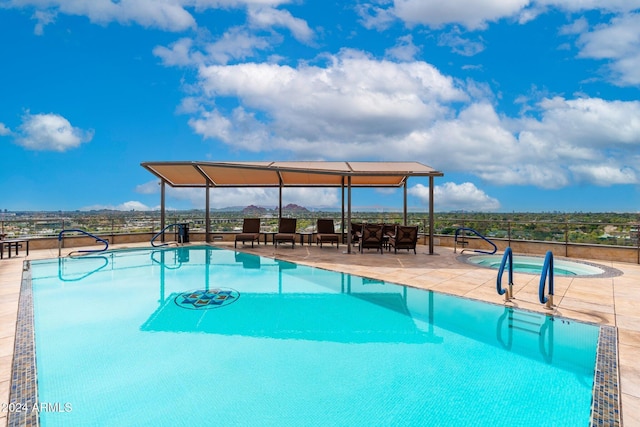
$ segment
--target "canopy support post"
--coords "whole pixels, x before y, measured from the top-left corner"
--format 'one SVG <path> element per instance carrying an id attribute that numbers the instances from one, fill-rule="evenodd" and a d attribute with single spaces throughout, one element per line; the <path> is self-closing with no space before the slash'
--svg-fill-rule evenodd
<path id="1" fill-rule="evenodd" d="M 407 224 L 407 179 L 405 179 L 403 187 L 403 225 L 406 226 Z"/>
<path id="2" fill-rule="evenodd" d="M 431 256 L 434 252 L 434 177 L 429 175 L 429 253 Z"/>
<path id="3" fill-rule="evenodd" d="M 351 209 L 352 205 L 351 190 L 351 176 L 348 176 L 347 181 L 347 196 L 348 200 L 347 223 L 347 253 L 350 254 L 351 252 L 351 234 L 352 236 L 351 229 Z"/>
<path id="4" fill-rule="evenodd" d="M 206 186 L 205 209 L 205 242 L 209 244 L 210 238 L 210 182 L 208 178 L 206 181 Z"/>
<path id="5" fill-rule="evenodd" d="M 163 180 L 161 180 L 160 185 L 161 202 L 160 219 L 160 230 L 164 230 L 165 228 L 165 190 L 166 182 Z M 162 234 L 161 238 L 161 242 L 165 242 L 165 236 L 163 232 Z"/>
<path id="6" fill-rule="evenodd" d="M 343 175 L 341 182 L 341 242 L 343 243 L 345 242 L 344 238 L 345 228 L 345 194 L 344 177 Z"/>

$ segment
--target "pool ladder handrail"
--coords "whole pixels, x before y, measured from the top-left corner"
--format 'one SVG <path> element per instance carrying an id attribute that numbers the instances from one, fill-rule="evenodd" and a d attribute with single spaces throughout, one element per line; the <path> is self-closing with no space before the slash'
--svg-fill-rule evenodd
<path id="1" fill-rule="evenodd" d="M 106 246 L 102 249 L 88 250 L 79 250 L 71 252 L 69 255 L 76 252 L 81 253 L 95 253 L 104 252 L 108 249 L 109 245 L 108 241 L 92 234 L 84 230 L 80 229 L 64 229 L 59 232 L 58 237 L 58 247 L 59 251 L 58 256 L 59 258 L 61 255 L 62 241 L 64 233 L 72 232 L 81 233 L 93 238 L 96 239 L 96 243 L 101 242 Z"/>
<path id="2" fill-rule="evenodd" d="M 455 254 L 458 242 L 458 236 L 461 231 L 467 231 L 472 233 L 476 235 L 488 243 L 494 248 L 491 252 L 478 249 L 473 249 L 471 250 L 478 253 L 491 254 L 495 254 L 497 251 L 497 247 L 494 243 L 474 229 L 466 227 L 460 227 L 455 231 L 454 238 L 454 252 Z M 462 249 L 461 254 L 466 250 L 467 249 Z"/>
<path id="3" fill-rule="evenodd" d="M 80 258 L 70 258 L 68 259 L 60 257 L 58 259 L 58 277 L 60 281 L 66 282 L 70 282 L 79 281 L 103 269 L 109 265 L 109 259 L 103 255 L 98 256 L 86 256 L 82 258 L 82 260 L 91 259 L 101 259 L 105 262 L 98 267 L 90 271 L 84 273 L 80 276 L 72 279 L 64 278 L 64 262 L 78 259 Z"/>
<path id="4" fill-rule="evenodd" d="M 170 242 L 166 243 L 156 244 L 154 242 L 159 236 L 163 235 L 166 230 L 172 227 L 177 227 L 181 225 L 178 223 L 174 223 L 166 226 L 152 237 L 150 242 L 153 247 L 163 247 L 172 244 L 178 245 L 180 243 L 185 243 L 183 242 Z M 181 236 L 178 237 L 181 238 Z"/>
<path id="5" fill-rule="evenodd" d="M 498 294 L 505 296 L 505 301 L 509 301 L 513 296 L 513 255 L 511 247 L 507 247 L 502 258 L 500 266 L 498 272 L 496 285 Z M 507 265 L 508 263 L 508 288 L 506 289 L 502 287 L 502 276 Z"/>
<path id="6" fill-rule="evenodd" d="M 553 255 L 552 251 L 547 251 L 545 257 L 539 285 L 539 300 L 541 304 L 545 304 L 545 308 L 549 309 L 553 309 L 554 281 L 554 268 Z M 547 280 L 547 276 L 549 279 L 549 292 L 547 296 L 545 296 L 545 287 Z"/>

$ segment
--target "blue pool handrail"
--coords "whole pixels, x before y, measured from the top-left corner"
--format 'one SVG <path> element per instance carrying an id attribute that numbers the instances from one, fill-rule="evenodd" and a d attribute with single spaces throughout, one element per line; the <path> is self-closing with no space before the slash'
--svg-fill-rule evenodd
<path id="1" fill-rule="evenodd" d="M 539 290 L 539 299 L 540 303 L 545 304 L 547 309 L 552 309 L 553 305 L 554 285 L 554 269 L 553 254 L 551 251 L 547 251 L 545 257 L 542 271 L 540 279 Z M 547 296 L 545 296 L 545 287 L 547 280 L 547 276 L 549 279 L 549 292 Z"/>
<path id="2" fill-rule="evenodd" d="M 458 236 L 461 231 L 470 232 L 474 234 L 491 245 L 493 247 L 493 251 L 490 252 L 488 251 L 476 249 L 471 250 L 478 253 L 491 254 L 495 254 L 497 251 L 497 247 L 494 243 L 474 229 L 465 227 L 461 227 L 456 229 L 454 237 L 454 254 L 458 243 Z M 460 252 L 463 253 L 465 249 Z"/>
<path id="3" fill-rule="evenodd" d="M 79 250 L 73 252 L 86 253 L 94 253 L 103 252 L 107 250 L 109 245 L 108 241 L 92 234 L 84 230 L 80 229 L 64 229 L 59 232 L 58 237 L 59 254 L 58 255 L 60 258 L 61 253 L 63 234 L 65 233 L 72 232 L 81 233 L 93 238 L 96 240 L 96 243 L 101 242 L 106 246 L 102 249 L 86 250 Z"/>
<path id="4" fill-rule="evenodd" d="M 507 247 L 502 258 L 497 277 L 497 291 L 499 295 L 505 295 L 505 301 L 510 300 L 513 296 L 513 256 L 511 247 Z M 508 263 L 508 289 L 502 288 L 502 276 L 507 265 Z"/>
<path id="5" fill-rule="evenodd" d="M 98 256 L 86 256 L 82 258 L 83 262 L 87 259 L 99 259 L 103 261 L 103 264 L 75 278 L 64 278 L 64 261 L 68 262 L 73 260 L 77 260 L 79 258 L 66 258 L 58 257 L 58 277 L 60 281 L 68 282 L 79 281 L 105 268 L 109 263 L 109 259 L 103 255 Z"/>
<path id="6" fill-rule="evenodd" d="M 150 242 L 152 247 L 160 247 L 167 246 L 171 243 L 173 243 L 177 244 L 177 242 L 173 242 L 167 243 L 156 244 L 155 241 L 159 236 L 163 235 L 166 230 L 172 227 L 177 227 L 181 225 L 178 223 L 174 223 L 166 226 L 152 237 Z"/>

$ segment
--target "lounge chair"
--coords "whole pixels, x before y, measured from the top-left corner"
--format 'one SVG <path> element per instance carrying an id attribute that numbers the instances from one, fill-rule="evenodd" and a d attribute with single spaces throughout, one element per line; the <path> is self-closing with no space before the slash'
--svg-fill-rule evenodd
<path id="1" fill-rule="evenodd" d="M 362 253 L 364 248 L 380 250 L 381 254 L 383 254 L 383 238 L 382 233 L 383 229 L 383 225 L 379 224 L 362 224 L 362 234 L 360 244 L 360 252 Z"/>
<path id="2" fill-rule="evenodd" d="M 257 241 L 259 245 L 260 227 L 260 218 L 245 218 L 243 222 L 243 227 L 241 233 L 236 235 L 235 238 L 234 247 L 237 247 L 237 242 L 239 241 L 245 244 L 245 242 L 251 242 L 252 248 L 254 247 L 254 241 Z"/>
<path id="3" fill-rule="evenodd" d="M 418 226 L 397 226 L 395 236 L 390 237 L 389 242 L 390 247 L 392 246 L 394 249 L 394 253 L 397 253 L 397 249 L 406 249 L 408 250 L 413 249 L 416 255 L 416 248 L 418 233 Z"/>
<path id="4" fill-rule="evenodd" d="M 274 245 L 277 247 L 278 242 L 291 242 L 293 250 L 295 243 L 297 220 L 294 218 L 281 218 L 279 224 L 279 228 L 278 232 L 274 237 Z"/>
<path id="5" fill-rule="evenodd" d="M 339 249 L 339 234 L 335 232 L 335 228 L 333 219 L 318 219 L 317 223 L 316 246 L 319 242 L 322 249 L 322 244 L 326 242 L 333 244 L 334 241 Z"/>

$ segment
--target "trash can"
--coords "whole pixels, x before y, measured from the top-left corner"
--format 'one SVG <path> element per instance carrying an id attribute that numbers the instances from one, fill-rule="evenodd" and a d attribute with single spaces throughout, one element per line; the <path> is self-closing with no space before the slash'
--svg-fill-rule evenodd
<path id="1" fill-rule="evenodd" d="M 178 239 L 177 239 L 179 243 L 189 243 L 189 224 L 187 223 L 182 223 L 178 224 Z"/>

